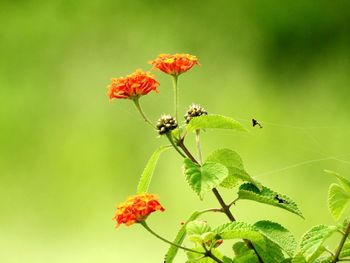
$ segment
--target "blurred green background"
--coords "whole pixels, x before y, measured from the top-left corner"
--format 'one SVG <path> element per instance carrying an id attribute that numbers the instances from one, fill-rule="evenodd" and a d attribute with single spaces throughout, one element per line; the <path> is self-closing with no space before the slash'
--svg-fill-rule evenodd
<path id="1" fill-rule="evenodd" d="M 109 104 L 106 91 L 111 78 L 126 75 L 138 68 L 150 69 L 148 62 L 160 53 L 191 53 L 198 57 L 202 65 L 181 76 L 179 83 L 181 91 L 180 112 L 184 112 L 191 102 L 199 103 L 210 112 L 235 117 L 252 130 L 248 135 L 226 131 L 208 131 L 202 137 L 204 155 L 220 147 L 229 147 L 239 152 L 244 159 L 247 170 L 268 186 L 295 199 L 304 213 L 305 220 L 278 209 L 243 201 L 232 209 L 238 220 L 253 222 L 261 218 L 280 221 L 298 237 L 314 224 L 334 222 L 327 211 L 326 198 L 328 185 L 335 180 L 323 173 L 323 169 L 331 169 L 349 177 L 350 171 L 349 131 L 350 95 L 350 1 L 317 1 L 267 1 L 111 1 L 66 1 L 2 1 L 0 5 L 0 263 L 25 263 L 161 262 L 168 246 L 142 230 L 140 226 L 114 228 L 113 216 L 116 204 L 133 194 L 144 165 L 155 148 L 166 142 L 165 138 L 158 138 L 140 118 L 130 102 L 122 99 Z M 167 212 L 156 213 L 149 218 L 149 225 L 165 237 L 172 240 L 182 221 L 194 210 L 217 206 L 217 201 L 209 194 L 202 203 L 188 186 L 182 174 L 180 157 L 170 151 L 161 156 L 150 191 L 158 195 Z M 172 112 L 171 78 L 157 71 L 160 94 L 150 94 L 141 101 L 146 112 L 155 121 L 161 113 Z M 225 216 L 207 216 L 211 225 L 226 222 Z M 262 122 L 264 129 L 249 127 L 252 116 Z M 234 191 L 222 191 L 227 200 L 234 198 Z M 176 262 L 184 262 L 185 255 L 181 252 Z M 188 145 L 193 148 L 193 138 L 188 138 Z"/>

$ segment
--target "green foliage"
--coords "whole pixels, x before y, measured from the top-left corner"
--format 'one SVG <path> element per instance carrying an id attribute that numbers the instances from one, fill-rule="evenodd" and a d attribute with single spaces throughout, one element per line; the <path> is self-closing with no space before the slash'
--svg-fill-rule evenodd
<path id="1" fill-rule="evenodd" d="M 279 224 L 274 222 L 268 221 L 260 221 L 254 224 L 254 226 L 264 235 L 269 239 L 280 246 L 280 248 L 287 252 L 289 256 L 293 256 L 297 247 L 297 242 L 296 242 L 294 237 L 293 236 L 289 231 Z"/>
<path id="2" fill-rule="evenodd" d="M 285 259 L 282 251 L 278 245 L 266 237 L 264 237 L 263 241 L 257 240 L 259 241 L 252 241 L 254 247 L 264 262 L 275 263 L 279 263 L 283 261 Z"/>
<path id="3" fill-rule="evenodd" d="M 227 168 L 223 165 L 218 163 L 209 162 L 205 163 L 201 166 L 194 163 L 188 159 L 184 159 L 184 170 L 187 181 L 193 190 L 199 195 L 200 199 L 203 199 L 203 197 L 206 193 L 222 183 L 224 179 L 228 176 L 229 173 Z"/>
<path id="4" fill-rule="evenodd" d="M 335 176 L 338 180 L 340 184 L 341 185 L 333 183 L 329 188 L 328 195 L 328 207 L 330 212 L 335 220 L 339 220 L 342 215 L 348 206 L 350 202 L 350 181 L 347 179 L 334 172 L 328 170 L 324 171 Z"/>
<path id="5" fill-rule="evenodd" d="M 252 241 L 254 240 L 259 241 L 263 239 L 263 237 L 261 233 L 253 226 L 243 222 L 239 222 L 235 221 L 218 226 L 217 228 L 213 230 L 216 233 L 223 239 L 247 239 Z"/>
<path id="6" fill-rule="evenodd" d="M 239 154 L 234 151 L 229 149 L 223 148 L 224 149 L 219 149 L 215 151 L 207 158 L 207 162 L 212 162 L 219 163 L 225 166 L 229 170 L 229 174 L 226 179 L 219 185 L 226 188 L 231 188 L 243 181 L 251 182 L 260 189 L 262 185 L 249 175 L 244 169 L 243 162 Z"/>
<path id="7" fill-rule="evenodd" d="M 307 260 L 314 257 L 315 254 L 319 254 L 322 249 L 321 247 L 327 238 L 337 231 L 338 228 L 334 226 L 318 225 L 319 226 L 315 226 L 303 235 L 300 245 L 300 250 Z"/>
<path id="8" fill-rule="evenodd" d="M 241 185 L 239 189 L 238 194 L 239 199 L 244 199 L 251 200 L 262 203 L 270 205 L 284 209 L 298 215 L 303 218 L 303 216 L 301 212 L 294 201 L 290 198 L 284 195 L 279 194 L 264 186 L 261 191 L 254 185 L 250 183 L 246 183 Z"/>
<path id="9" fill-rule="evenodd" d="M 258 258 L 254 250 L 248 248 L 246 244 L 243 242 L 238 242 L 233 245 L 233 250 L 235 254 L 234 261 L 232 262 L 237 263 L 258 263 Z"/>
<path id="10" fill-rule="evenodd" d="M 229 129 L 239 131 L 247 131 L 239 122 L 231 118 L 225 116 L 219 115 L 209 114 L 211 115 L 203 115 L 192 119 L 187 126 L 187 131 L 189 132 L 194 131 L 198 129 Z"/>
<path id="11" fill-rule="evenodd" d="M 147 192 L 153 175 L 156 165 L 160 156 L 165 150 L 170 149 L 170 146 L 160 146 L 152 155 L 148 161 L 145 168 L 144 169 L 139 181 L 137 188 L 137 194 Z"/>
<path id="12" fill-rule="evenodd" d="M 331 213 L 335 220 L 339 220 L 342 215 L 346 209 L 350 201 L 350 193 L 347 193 L 342 187 L 337 184 L 332 184 L 329 188 L 328 195 L 328 207 Z"/>
<path id="13" fill-rule="evenodd" d="M 305 258 L 301 252 L 299 252 L 299 253 L 295 255 L 291 262 L 294 263 L 307 263 L 306 259 Z"/>
<path id="14" fill-rule="evenodd" d="M 196 220 L 195 221 L 189 222 L 186 228 L 187 233 L 189 240 L 200 245 L 204 244 L 205 243 L 211 243 L 211 241 L 215 239 L 215 234 L 211 229 L 209 225 L 204 221 L 200 221 Z"/>
<path id="15" fill-rule="evenodd" d="M 197 212 L 194 212 L 180 229 L 177 234 L 173 242 L 174 243 L 178 245 L 181 245 L 186 235 L 186 228 L 189 222 L 190 222 L 196 219 L 200 216 L 201 213 L 196 211 Z M 172 263 L 177 253 L 179 248 L 177 246 L 171 245 L 168 250 L 165 257 L 165 263 Z"/>

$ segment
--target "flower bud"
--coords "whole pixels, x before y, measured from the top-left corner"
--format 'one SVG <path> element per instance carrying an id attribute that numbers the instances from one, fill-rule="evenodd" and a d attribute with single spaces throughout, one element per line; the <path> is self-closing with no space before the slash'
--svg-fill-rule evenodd
<path id="1" fill-rule="evenodd" d="M 162 135 L 172 130 L 176 129 L 178 125 L 175 119 L 170 115 L 162 115 L 158 121 L 157 122 L 156 127 L 158 131 L 159 134 Z"/>
<path id="2" fill-rule="evenodd" d="M 187 112 L 184 116 L 187 124 L 189 123 L 192 118 L 197 117 L 202 115 L 206 115 L 208 114 L 206 110 L 199 105 L 197 104 L 192 104 L 189 108 Z"/>

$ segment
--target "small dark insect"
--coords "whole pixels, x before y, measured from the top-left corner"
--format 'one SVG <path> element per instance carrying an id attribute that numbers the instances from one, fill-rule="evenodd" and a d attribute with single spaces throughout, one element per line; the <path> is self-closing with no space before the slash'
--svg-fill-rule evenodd
<path id="1" fill-rule="evenodd" d="M 277 203 L 282 203 L 287 204 L 289 203 L 285 200 L 279 197 L 279 195 L 277 195 L 273 198 L 277 201 L 279 202 Z"/>
<path id="2" fill-rule="evenodd" d="M 263 128 L 261 124 L 255 119 L 253 117 L 252 122 L 253 127 L 258 126 L 261 128 Z"/>

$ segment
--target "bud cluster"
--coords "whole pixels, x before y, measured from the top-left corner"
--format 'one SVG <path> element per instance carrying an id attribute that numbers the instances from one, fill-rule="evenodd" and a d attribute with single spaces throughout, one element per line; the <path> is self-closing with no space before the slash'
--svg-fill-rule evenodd
<path id="1" fill-rule="evenodd" d="M 206 115 L 208 114 L 206 110 L 199 105 L 197 104 L 192 104 L 189 108 L 187 112 L 184 116 L 187 124 L 191 121 L 192 118 L 197 117 L 202 115 Z"/>
<path id="2" fill-rule="evenodd" d="M 175 119 L 175 118 L 170 115 L 162 115 L 158 121 L 157 122 L 156 127 L 158 131 L 159 134 L 161 135 L 165 134 L 170 131 L 176 129 L 178 125 Z"/>

